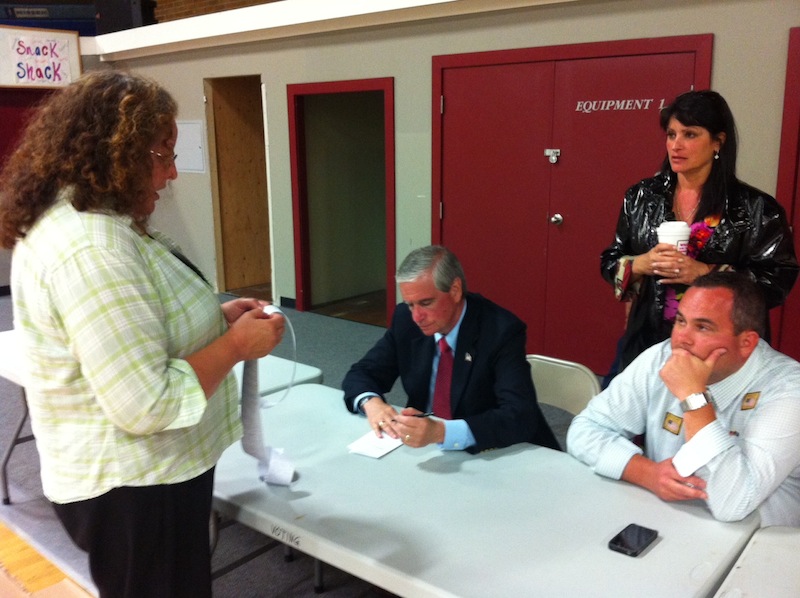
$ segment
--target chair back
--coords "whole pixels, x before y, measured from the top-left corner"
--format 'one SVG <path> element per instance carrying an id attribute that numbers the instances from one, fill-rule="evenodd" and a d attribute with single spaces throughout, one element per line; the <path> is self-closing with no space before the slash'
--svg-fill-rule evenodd
<path id="1" fill-rule="evenodd" d="M 546 356 L 532 354 L 527 356 L 539 403 L 549 404 L 569 412 L 574 415 L 583 410 L 593 396 L 599 393 L 601 389 L 597 376 L 585 366 L 577 363 Z"/>

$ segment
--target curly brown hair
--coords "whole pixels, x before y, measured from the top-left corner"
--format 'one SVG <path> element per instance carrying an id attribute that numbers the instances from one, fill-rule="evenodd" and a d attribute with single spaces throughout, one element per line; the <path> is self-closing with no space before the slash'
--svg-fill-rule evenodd
<path id="1" fill-rule="evenodd" d="M 90 71 L 67 87 L 45 98 L 28 124 L 15 151 L 11 154 L 0 172 L 0 245 L 9 249 L 33 227 L 41 215 L 55 202 L 58 192 L 65 187 L 73 188 L 72 205 L 79 211 L 112 212 L 137 217 L 137 209 L 150 188 L 153 165 L 150 150 L 159 137 L 170 131 L 177 113 L 177 104 L 168 92 L 155 82 L 140 76 L 113 70 Z"/>

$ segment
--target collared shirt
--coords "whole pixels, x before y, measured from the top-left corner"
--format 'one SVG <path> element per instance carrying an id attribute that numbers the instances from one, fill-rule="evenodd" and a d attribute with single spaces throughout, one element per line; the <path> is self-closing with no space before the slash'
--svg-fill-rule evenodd
<path id="1" fill-rule="evenodd" d="M 443 420 L 445 428 L 445 435 L 444 442 L 436 444 L 443 450 L 464 450 L 475 444 L 475 438 L 469 426 L 465 420 Z M 459 331 L 467 310 L 467 301 L 465 300 L 461 315 L 453 328 L 446 336 L 437 332 L 433 334 L 436 345 L 436 350 L 433 360 L 429 392 L 428 412 L 432 410 L 433 397 L 440 356 L 440 350 L 438 346 L 439 339 L 445 336 L 448 344 L 454 352 L 456 345 Z M 378 397 L 379 393 L 371 392 L 363 392 L 354 401 L 359 412 L 363 415 L 363 402 L 372 397 Z"/>
<path id="2" fill-rule="evenodd" d="M 228 328 L 213 290 L 171 253 L 168 240 L 156 233 L 151 236 L 136 233 L 128 217 L 76 211 L 63 195 L 45 214 L 13 251 L 12 276 L 15 327 L 20 330 L 29 371 L 26 389 L 32 426 L 41 460 L 41 471 L 44 493 L 52 502 L 65 503 L 96 497 L 115 487 L 177 483 L 193 478 L 213 467 L 223 451 L 242 435 L 235 378 L 231 373 L 208 400 L 191 366 L 182 358 L 209 344 Z"/>
<path id="3" fill-rule="evenodd" d="M 658 374 L 671 354 L 670 340 L 649 348 L 627 368 L 574 419 L 567 436 L 567 449 L 573 455 L 591 466 L 597 474 L 619 479 L 632 456 L 643 451 L 629 439 L 645 433 L 645 455 L 656 463 L 670 458 L 681 476 L 696 475 L 707 481 L 708 507 L 717 519 L 728 521 L 740 520 L 756 509 L 760 512 L 762 526 L 777 525 L 800 526 L 800 363 L 774 350 L 763 339 L 746 362 L 737 372 L 710 386 L 717 419 L 703 428 L 687 443 L 683 437 L 683 411 L 678 400 L 664 385 Z"/>

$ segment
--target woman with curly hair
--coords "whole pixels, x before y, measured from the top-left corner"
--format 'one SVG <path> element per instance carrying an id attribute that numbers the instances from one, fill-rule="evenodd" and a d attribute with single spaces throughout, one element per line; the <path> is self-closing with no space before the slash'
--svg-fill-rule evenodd
<path id="1" fill-rule="evenodd" d="M 11 282 L 15 324 L 27 363 L 27 400 L 40 458 L 43 489 L 71 538 L 89 554 L 90 570 L 102 597 L 211 596 L 209 530 L 214 467 L 221 453 L 241 436 L 236 383 L 230 369 L 239 361 L 263 357 L 281 341 L 284 318 L 263 314 L 263 301 L 239 299 L 220 305 L 216 294 L 171 241 L 147 225 L 161 189 L 177 175 L 174 151 L 177 137 L 176 102 L 161 86 L 145 78 L 116 71 L 95 71 L 48 97 L 37 109 L 18 146 L 0 172 L 0 244 L 13 249 Z"/>
<path id="2" fill-rule="evenodd" d="M 771 308 L 782 304 L 794 284 L 798 271 L 792 236 L 784 210 L 773 197 L 738 180 L 736 176 L 737 138 L 734 118 L 724 98 L 715 91 L 686 91 L 660 112 L 660 124 L 666 135 L 666 154 L 659 174 L 636 184 L 627 191 L 620 212 L 614 241 L 601 254 L 601 275 L 613 286 L 616 298 L 630 304 L 626 330 L 619 342 L 617 356 L 604 385 L 645 349 L 669 337 L 680 298 L 685 290 L 696 278 L 713 270 L 733 270 L 745 273 L 758 284 Z M 663 221 L 683 221 L 691 228 L 687 254 L 679 252 L 673 245 L 658 242 L 657 229 Z"/>

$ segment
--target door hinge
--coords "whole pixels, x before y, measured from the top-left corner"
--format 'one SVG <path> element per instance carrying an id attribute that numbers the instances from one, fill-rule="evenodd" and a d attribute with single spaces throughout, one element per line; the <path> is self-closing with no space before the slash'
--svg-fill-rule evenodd
<path id="1" fill-rule="evenodd" d="M 440 114 L 443 115 L 444 113 L 444 101 L 445 103 L 444 97 L 442 94 L 440 97 Z"/>

